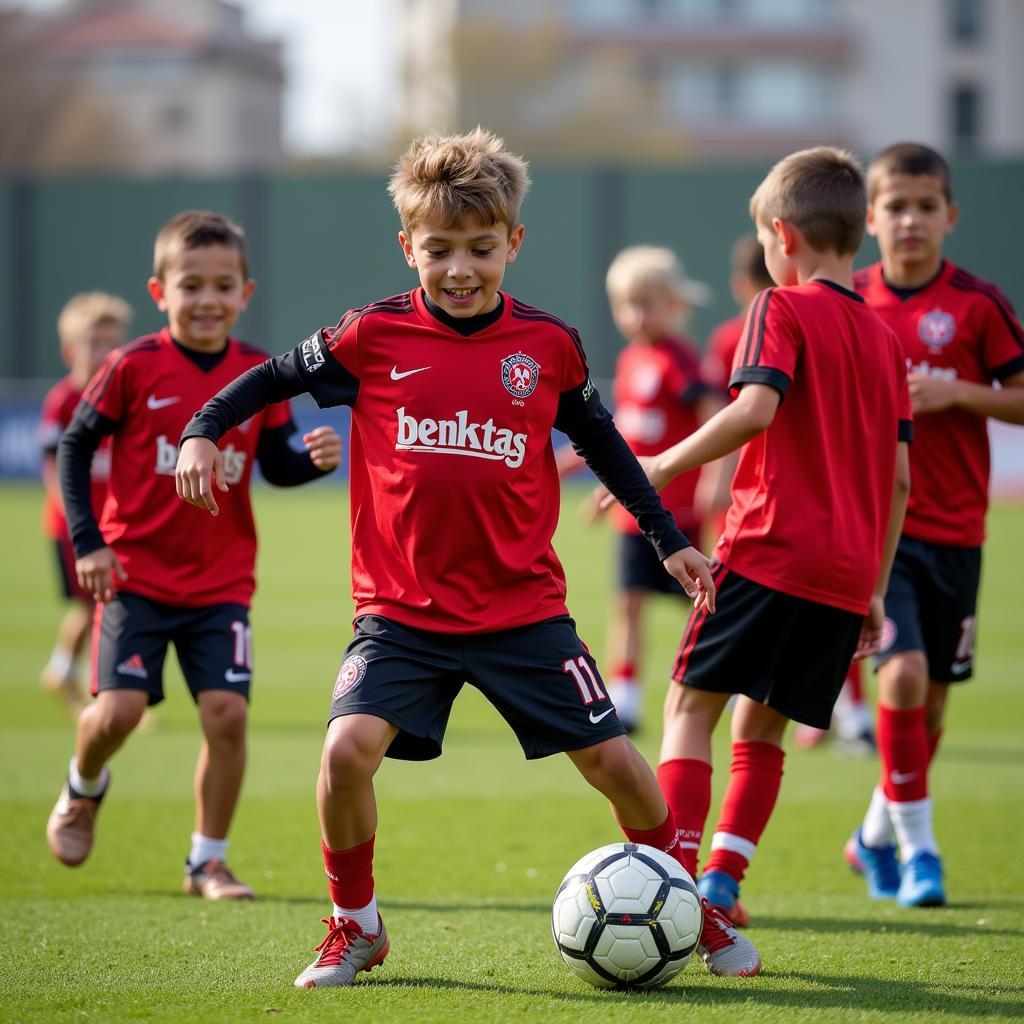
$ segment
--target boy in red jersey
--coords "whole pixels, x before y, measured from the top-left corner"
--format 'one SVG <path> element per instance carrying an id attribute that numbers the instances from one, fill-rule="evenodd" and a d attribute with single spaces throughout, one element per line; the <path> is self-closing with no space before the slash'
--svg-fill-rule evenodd
<path id="1" fill-rule="evenodd" d="M 123 343 L 132 315 L 131 307 L 119 297 L 99 292 L 77 294 L 67 302 L 59 315 L 57 325 L 62 357 L 70 372 L 48 391 L 43 401 L 39 434 L 42 451 L 42 475 L 45 491 L 42 528 L 56 549 L 62 592 L 70 604 L 59 626 L 55 646 L 40 676 L 41 685 L 60 699 L 72 716 L 76 718 L 86 703 L 77 676 L 77 661 L 87 641 L 94 608 L 92 597 L 78 585 L 74 569 L 74 555 L 57 478 L 56 457 L 60 438 L 70 421 L 87 383 L 111 351 Z M 110 465 L 109 442 L 104 442 L 91 466 L 91 495 L 94 512 L 98 514 L 104 501 Z"/>
<path id="2" fill-rule="evenodd" d="M 872 897 L 894 897 L 905 907 L 945 904 L 942 867 L 933 831 L 927 772 L 938 745 L 950 687 L 972 676 L 978 585 L 988 497 L 989 453 L 987 418 L 1024 424 L 1024 333 L 1007 300 L 995 286 L 943 260 L 943 242 L 958 220 L 948 165 L 938 152 L 917 143 L 900 143 L 880 152 L 869 165 L 868 230 L 878 238 L 882 261 L 856 274 L 856 289 L 899 336 L 908 368 L 916 436 L 911 462 L 913 488 L 885 602 L 887 630 L 879 661 L 878 743 L 883 772 L 863 823 L 845 849 L 848 861 L 865 875 Z"/>
<path id="3" fill-rule="evenodd" d="M 244 774 L 247 707 L 253 664 L 248 609 L 253 590 L 256 537 L 248 490 L 254 457 L 270 482 L 288 486 L 321 477 L 340 463 L 341 441 L 335 431 L 323 426 L 303 436 L 307 451 L 293 451 L 288 441 L 296 430 L 286 403 L 267 408 L 233 429 L 221 454 L 226 478 L 236 485 L 219 520 L 199 516 L 175 499 L 173 480 L 178 437 L 192 410 L 243 371 L 264 361 L 266 354 L 229 336 L 253 291 L 242 230 L 221 215 L 190 210 L 171 219 L 156 236 L 154 276 L 147 283 L 153 301 L 168 317 L 168 327 L 113 352 L 90 382 L 59 447 L 58 467 L 80 584 L 99 603 L 94 626 L 92 691 L 96 698 L 79 718 L 75 752 L 66 782 L 46 828 L 53 855 L 70 867 L 83 863 L 92 848 L 96 815 L 110 778 L 106 763 L 138 724 L 147 706 L 163 700 L 162 667 L 171 640 L 197 706 L 204 736 L 195 776 L 196 826 L 185 868 L 184 891 L 212 899 L 251 898 L 253 891 L 235 878 L 226 865 L 227 836 Z M 90 503 L 89 474 L 94 452 L 108 435 L 113 449 L 108 493 L 98 525 Z"/>
<path id="4" fill-rule="evenodd" d="M 708 302 L 711 290 L 687 277 L 676 255 L 666 247 L 634 246 L 621 251 L 610 264 L 605 281 L 614 322 L 628 343 L 617 358 L 613 386 L 615 425 L 636 455 L 652 454 L 690 434 L 724 403 L 710 392 L 699 374 L 699 359 L 690 341 L 679 332 L 693 307 Z M 619 719 L 628 733 L 638 727 L 642 703 L 640 673 L 643 657 L 642 614 L 650 594 L 684 595 L 677 581 L 664 571 L 655 551 L 641 533 L 635 519 L 618 504 L 611 509 L 612 525 L 618 536 L 617 579 L 609 619 L 606 658 L 611 670 L 607 689 Z M 701 470 L 679 476 L 660 496 L 684 535 L 700 537 L 701 515 L 696 504 Z M 556 454 L 561 477 L 585 465 L 569 445 Z M 714 493 L 717 468 L 708 467 L 700 489 L 706 494 Z"/>
<path id="5" fill-rule="evenodd" d="M 420 288 L 346 313 L 336 328 L 321 329 L 288 353 L 248 373 L 207 403 L 184 432 L 176 478 L 182 498 L 215 512 L 225 472 L 214 443 L 227 429 L 272 401 L 307 391 L 322 405 L 351 405 L 352 577 L 357 627 L 336 679 L 318 783 L 323 858 L 333 905 L 319 956 L 295 980 L 296 987 L 346 986 L 386 957 L 389 939 L 377 910 L 372 871 L 377 812 L 372 781 L 385 756 L 416 760 L 438 757 L 452 702 L 466 681 L 479 688 L 512 726 L 528 759 L 565 751 L 587 780 L 608 797 L 617 820 L 631 841 L 675 849 L 675 826 L 650 768 L 625 736 L 591 657 L 566 610 L 564 573 L 550 544 L 561 500 L 550 431 L 557 425 L 640 522 L 663 562 L 700 606 L 715 607 L 707 560 L 680 533 L 599 401 L 576 330 L 499 290 L 506 267 L 518 257 L 524 231 L 517 215 L 528 184 L 525 162 L 504 150 L 502 141 L 480 128 L 463 136 L 418 138 L 401 158 L 389 186 L 403 226 L 399 238 L 405 260 L 419 275 Z M 710 909 L 705 916 L 699 952 L 713 974 L 750 975 L 761 966 L 756 949 Z"/>
<path id="6" fill-rule="evenodd" d="M 792 154 L 774 166 L 749 203 L 770 273 L 779 286 L 760 293 L 751 307 L 729 382 L 735 400 L 689 438 L 645 463 L 651 480 L 659 487 L 679 473 L 743 447 L 732 484 L 732 499 L 713 572 L 722 605 L 714 618 L 695 608 L 684 632 L 665 709 L 665 726 L 658 774 L 688 856 L 688 869 L 694 873 L 711 797 L 711 735 L 731 694 L 741 694 L 732 718 L 732 760 L 729 783 L 699 891 L 739 923 L 746 917 L 738 901 L 739 885 L 775 805 L 782 778 L 784 729 L 790 720 L 826 728 L 852 656 L 877 650 L 883 622 L 882 602 L 909 488 L 907 441 L 911 432 L 909 394 L 898 339 L 852 289 L 853 259 L 863 237 L 866 200 L 863 173 L 853 157 L 843 151 L 821 147 Z"/>

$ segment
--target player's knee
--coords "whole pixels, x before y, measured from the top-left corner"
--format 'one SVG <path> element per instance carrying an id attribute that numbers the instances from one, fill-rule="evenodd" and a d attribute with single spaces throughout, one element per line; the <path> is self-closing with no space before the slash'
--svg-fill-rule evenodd
<path id="1" fill-rule="evenodd" d="M 927 662 L 921 652 L 908 652 L 904 654 L 895 655 L 884 664 L 880 672 L 880 698 L 885 705 L 898 710 L 918 707 L 926 702 L 928 683 Z"/>
<path id="2" fill-rule="evenodd" d="M 321 773 L 329 791 L 338 792 L 350 787 L 362 785 L 372 777 L 376 769 L 376 760 L 363 747 L 353 735 L 341 732 L 329 736 L 324 749 L 322 760 Z"/>
<path id="3" fill-rule="evenodd" d="M 102 698 L 95 703 L 94 720 L 96 727 L 106 738 L 119 740 L 127 737 L 138 724 L 147 705 L 147 701 L 136 699 L 134 693 L 123 695 L 117 692 L 110 692 L 107 700 L 102 699 L 106 694 L 100 694 Z"/>
<path id="4" fill-rule="evenodd" d="M 624 737 L 618 737 L 575 752 L 573 756 L 574 763 L 591 785 L 603 791 L 613 783 L 617 785 L 629 784 L 636 775 L 638 768 L 637 762 L 643 758 L 629 740 Z"/>
<path id="5" fill-rule="evenodd" d="M 247 705 L 245 699 L 236 694 L 225 693 L 212 696 L 202 704 L 202 721 L 204 734 L 209 742 L 221 744 L 236 744 L 244 743 L 247 723 Z"/>

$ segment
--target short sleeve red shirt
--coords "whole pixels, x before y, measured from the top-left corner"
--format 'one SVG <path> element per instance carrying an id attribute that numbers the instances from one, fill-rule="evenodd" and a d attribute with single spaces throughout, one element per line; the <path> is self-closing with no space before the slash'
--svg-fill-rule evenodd
<path id="1" fill-rule="evenodd" d="M 348 312 L 336 329 L 325 332 L 330 353 L 359 383 L 352 409 L 351 454 L 352 584 L 357 616 L 373 612 L 417 628 L 446 633 L 491 632 L 566 614 L 564 573 L 551 544 L 560 508 L 560 489 L 550 436 L 562 394 L 586 382 L 588 371 L 577 333 L 558 319 L 504 295 L 501 314 L 494 323 L 467 337 L 432 316 L 419 289 Z"/>
<path id="2" fill-rule="evenodd" d="M 936 278 L 924 287 L 903 297 L 886 283 L 880 262 L 856 274 L 855 287 L 899 337 L 909 372 L 988 385 L 1024 371 L 1024 333 L 1008 301 L 995 286 L 946 261 Z M 934 543 L 958 547 L 978 547 L 984 542 L 990 466 L 990 452 L 986 418 L 960 408 L 918 416 L 915 422 L 915 440 L 910 452 L 912 485 L 904 527 L 905 535 Z"/>
<path id="3" fill-rule="evenodd" d="M 616 425 L 632 451 L 640 456 L 656 454 L 692 433 L 700 425 L 693 405 L 707 390 L 700 374 L 698 358 L 692 347 L 681 339 L 667 338 L 650 345 L 633 343 L 626 346 L 618 357 L 613 385 L 614 415 Z M 701 471 L 695 470 L 680 475 L 660 492 L 662 503 L 673 515 L 677 524 L 684 533 L 694 537 L 700 529 L 693 509 L 694 495 Z M 641 532 L 635 518 L 617 503 L 611 511 L 612 524 L 619 532 L 637 534 Z"/>
<path id="4" fill-rule="evenodd" d="M 867 612 L 882 557 L 891 504 L 897 441 L 909 438 L 911 416 L 904 364 L 896 336 L 855 293 L 828 282 L 814 281 L 799 286 L 764 290 L 751 306 L 729 384 L 735 396 L 744 385 L 759 383 L 776 387 L 784 397 L 769 428 L 742 448 L 732 488 L 732 501 L 716 554 L 730 569 L 766 587 L 859 614 Z"/>
<path id="5" fill-rule="evenodd" d="M 256 535 L 249 494 L 250 477 L 261 431 L 286 424 L 291 416 L 287 403 L 272 405 L 227 433 L 220 443 L 229 490 L 216 496 L 221 513 L 216 517 L 183 502 L 176 495 L 174 476 L 178 439 L 193 413 L 218 391 L 248 369 L 265 361 L 267 353 L 235 339 L 229 339 L 224 357 L 211 369 L 203 370 L 178 347 L 167 330 L 142 338 L 112 353 L 85 390 L 82 400 L 114 424 L 109 489 L 99 524 L 106 543 L 114 549 L 128 576 L 122 588 L 167 604 L 185 606 L 233 603 L 249 605 L 254 587 Z"/>
<path id="6" fill-rule="evenodd" d="M 741 338 L 746 321 L 746 313 L 740 313 L 721 324 L 711 333 L 701 365 L 702 376 L 709 386 L 725 393 L 728 389 L 728 384 L 734 360 L 735 352 Z"/>
<path id="7" fill-rule="evenodd" d="M 42 404 L 39 431 L 39 442 L 44 458 L 54 458 L 62 434 L 70 422 L 82 394 L 68 376 L 57 382 L 46 394 Z M 110 468 L 110 439 L 105 437 L 94 454 L 91 466 L 91 498 L 94 514 L 99 517 L 106 494 Z M 68 540 L 68 528 L 62 507 L 48 494 L 44 497 L 43 516 L 44 535 L 54 540 Z"/>

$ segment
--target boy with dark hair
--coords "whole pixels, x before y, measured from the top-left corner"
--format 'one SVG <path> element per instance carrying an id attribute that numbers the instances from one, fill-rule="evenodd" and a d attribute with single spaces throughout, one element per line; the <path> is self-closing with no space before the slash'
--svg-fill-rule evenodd
<path id="1" fill-rule="evenodd" d="M 943 259 L 943 243 L 958 219 L 948 164 L 939 153 L 921 144 L 900 142 L 874 157 L 868 168 L 868 231 L 878 239 L 881 261 L 857 273 L 854 286 L 899 337 L 906 361 L 915 420 L 915 440 L 911 460 L 913 487 L 885 601 L 887 618 L 884 645 L 878 657 L 879 691 L 877 732 L 882 771 L 865 819 L 846 847 L 847 862 L 866 877 L 869 896 L 894 898 L 903 906 L 943 906 L 946 898 L 928 788 L 928 772 L 941 736 L 943 717 L 951 686 L 972 676 L 978 588 L 988 500 L 989 450 L 987 418 L 1024 425 L 1024 333 L 1008 301 L 996 287 Z"/>
<path id="2" fill-rule="evenodd" d="M 526 163 L 480 128 L 465 135 L 420 137 L 402 156 L 389 186 L 403 226 L 398 238 L 406 261 L 419 277 L 420 288 L 347 312 L 337 327 L 319 330 L 291 352 L 250 371 L 206 404 L 184 431 L 177 473 L 179 495 L 194 505 L 216 511 L 216 488 L 225 491 L 224 467 L 213 443 L 229 428 L 272 401 L 308 391 L 322 407 L 346 403 L 352 407 L 351 461 L 352 567 L 357 629 L 342 661 L 334 691 L 318 783 L 323 858 L 333 905 L 318 957 L 295 980 L 296 987 L 344 986 L 385 959 L 389 940 L 376 906 L 372 870 L 377 813 L 373 779 L 385 756 L 417 760 L 439 756 L 451 704 L 466 681 L 479 688 L 512 726 L 528 759 L 565 751 L 586 779 L 607 797 L 628 838 L 666 850 L 676 849 L 675 825 L 650 768 L 625 736 L 593 660 L 566 611 L 564 573 L 551 546 L 560 497 L 550 430 L 560 428 L 638 520 L 668 570 L 701 607 L 715 608 L 707 560 L 679 532 L 599 401 L 576 330 L 499 290 L 506 266 L 517 259 L 524 234 L 518 211 L 528 184 Z M 699 949 L 712 973 L 749 976 L 760 968 L 757 950 L 708 908 Z"/>
<path id="3" fill-rule="evenodd" d="M 58 630 L 55 646 L 40 676 L 40 684 L 59 699 L 75 719 L 86 703 L 78 678 L 77 662 L 86 644 L 94 609 L 93 597 L 79 586 L 74 571 L 74 555 L 57 477 L 56 459 L 60 438 L 69 423 L 89 380 L 112 350 L 123 343 L 132 315 L 131 307 L 121 298 L 101 292 L 76 294 L 64 305 L 57 322 L 61 355 L 70 372 L 47 392 L 42 405 L 39 435 L 42 452 L 42 476 L 45 490 L 43 528 L 56 550 L 62 593 L 69 603 Z M 91 466 L 91 501 L 97 515 L 105 498 L 110 465 L 109 442 L 103 443 Z"/>
<path id="4" fill-rule="evenodd" d="M 729 783 L 699 891 L 738 923 L 745 922 L 738 887 L 774 807 L 782 779 L 784 730 L 790 720 L 826 728 L 852 656 L 877 650 L 883 619 L 882 601 L 909 488 L 907 445 L 911 430 L 906 375 L 897 339 L 852 289 L 853 261 L 864 231 L 866 193 L 862 171 L 852 155 L 821 146 L 793 154 L 776 164 L 751 198 L 750 208 L 770 273 L 780 287 L 765 290 L 753 301 L 729 383 L 735 400 L 689 438 L 645 463 L 650 479 L 659 487 L 677 474 L 742 447 L 713 574 L 722 602 L 714 618 L 695 608 L 684 633 L 667 696 L 659 778 L 674 817 L 693 874 L 711 798 L 711 735 L 731 694 L 741 694 L 732 718 L 732 760 Z"/>
<path id="5" fill-rule="evenodd" d="M 175 499 L 173 484 L 177 438 L 194 408 L 241 372 L 266 360 L 265 353 L 229 336 L 252 293 L 242 229 L 218 214 L 190 210 L 171 219 L 157 235 L 149 295 L 168 318 L 168 327 L 113 352 L 93 378 L 60 442 L 58 467 L 80 584 L 98 603 L 94 628 L 92 703 L 79 717 L 75 751 L 65 784 L 46 828 L 53 855 L 69 866 L 81 865 L 92 849 L 96 816 L 109 782 L 107 762 L 137 726 L 146 708 L 163 700 L 162 670 L 171 640 L 198 710 L 204 737 L 195 775 L 196 825 L 185 869 L 184 892 L 212 899 L 251 899 L 253 891 L 236 878 L 226 865 L 227 835 L 240 792 L 246 757 L 245 732 L 253 662 L 248 610 L 254 586 L 256 537 L 248 488 L 255 457 L 269 482 L 287 486 L 318 478 L 340 464 L 341 440 L 333 429 L 323 426 L 303 436 L 307 451 L 294 451 L 288 442 L 296 430 L 286 403 L 266 408 L 231 431 L 222 454 L 226 477 L 236 486 L 216 522 L 191 512 Z M 109 488 L 98 524 L 90 502 L 89 474 L 94 452 L 108 436 L 113 454 Z"/>

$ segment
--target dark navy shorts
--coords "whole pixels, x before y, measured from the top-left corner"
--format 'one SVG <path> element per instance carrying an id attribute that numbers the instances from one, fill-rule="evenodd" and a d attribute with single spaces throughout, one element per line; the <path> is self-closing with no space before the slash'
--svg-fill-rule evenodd
<path id="1" fill-rule="evenodd" d="M 194 699 L 205 690 L 226 690 L 239 693 L 248 700 L 252 675 L 252 642 L 247 607 L 229 603 L 198 607 L 169 606 L 136 594 L 121 591 L 112 602 L 97 605 L 93 634 L 94 641 L 92 692 L 119 689 L 141 690 L 148 693 L 150 706 L 163 701 L 163 666 L 169 643 L 173 643 L 182 672 Z"/>
<path id="2" fill-rule="evenodd" d="M 689 618 L 671 676 L 678 682 L 704 691 L 742 694 L 779 712 L 794 721 L 824 729 L 830 726 L 833 707 L 841 689 L 859 639 L 864 617 L 835 607 L 785 594 L 752 581 L 717 564 L 711 571 L 717 587 L 716 614 L 694 610 Z"/>
<path id="3" fill-rule="evenodd" d="M 681 584 L 666 571 L 653 546 L 643 535 L 623 533 L 618 535 L 617 586 L 619 590 L 642 590 L 685 597 L 685 592 Z"/>
<path id="4" fill-rule="evenodd" d="M 961 548 L 937 544 L 903 536 L 897 550 L 885 600 L 886 620 L 882 651 L 874 660 L 876 668 L 896 654 L 911 651 L 922 651 L 927 659 L 930 680 L 946 683 L 965 681 L 972 677 L 977 604 L 981 570 L 981 547 Z"/>
<path id="5" fill-rule="evenodd" d="M 567 615 L 512 629 L 480 634 L 446 634 L 415 629 L 379 615 L 365 615 L 356 620 L 356 635 L 347 648 L 333 693 L 329 720 L 349 714 L 369 714 L 388 721 L 400 729 L 386 756 L 408 760 L 426 760 L 439 756 L 452 705 L 465 682 L 477 687 L 513 729 L 527 759 L 535 759 L 555 753 L 586 748 L 624 733 L 593 658 L 576 633 L 574 621 Z"/>

